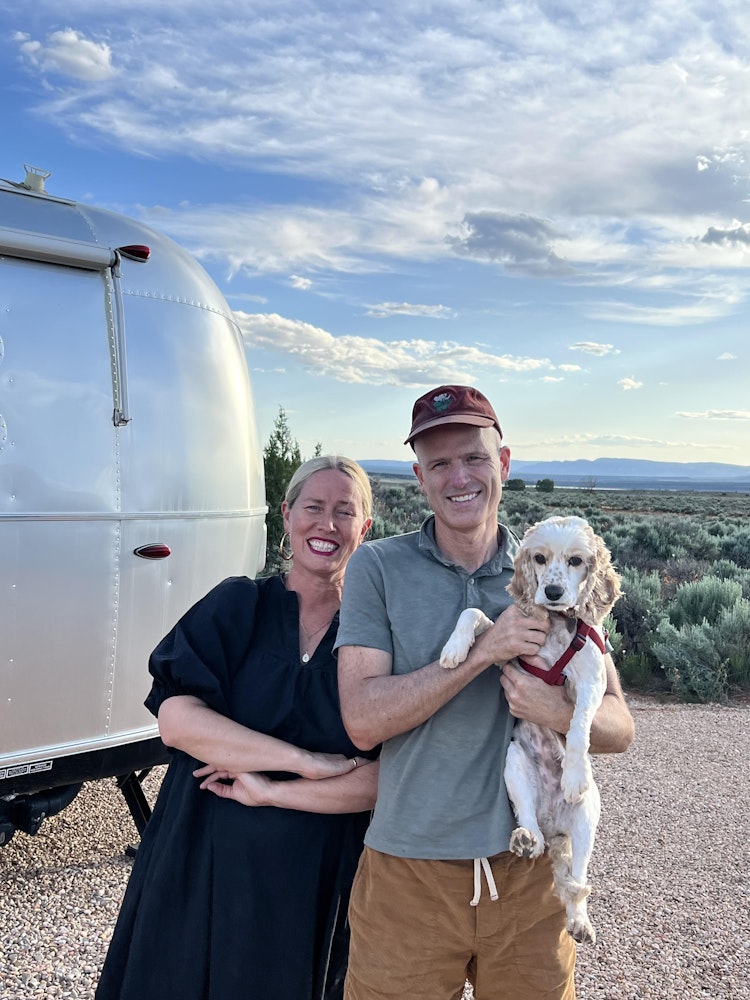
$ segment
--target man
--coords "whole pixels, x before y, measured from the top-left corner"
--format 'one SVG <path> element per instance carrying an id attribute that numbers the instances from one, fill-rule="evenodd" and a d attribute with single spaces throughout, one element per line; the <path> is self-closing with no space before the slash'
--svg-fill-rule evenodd
<path id="1" fill-rule="evenodd" d="M 523 859 L 507 852 L 514 822 L 501 775 L 515 718 L 526 718 L 566 734 L 574 708 L 561 687 L 552 687 L 509 662 L 518 656 L 533 660 L 545 640 L 549 624 L 522 616 L 506 593 L 518 542 L 498 521 L 497 512 L 511 460 L 494 410 L 483 394 L 469 386 L 439 386 L 416 400 L 408 441 L 416 453 L 414 471 L 434 513 L 417 532 L 365 544 L 353 555 L 347 569 L 338 635 L 340 699 L 344 721 L 354 744 L 366 750 L 382 743 L 378 799 L 353 889 L 350 911 L 352 936 L 345 1000 L 458 1000 L 468 977 L 479 1000 L 573 1000 L 575 946 L 565 930 L 565 911 L 553 893 L 549 858 Z M 632 740 L 633 726 L 611 658 L 607 656 L 608 688 L 591 730 L 593 752 L 623 752 Z M 462 609 L 479 606 L 495 622 L 456 670 L 441 669 L 438 656 Z"/>

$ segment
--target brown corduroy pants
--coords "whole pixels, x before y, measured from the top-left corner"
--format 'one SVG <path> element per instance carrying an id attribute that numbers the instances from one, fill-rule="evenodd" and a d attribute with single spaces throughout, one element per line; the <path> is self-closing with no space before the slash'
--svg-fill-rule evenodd
<path id="1" fill-rule="evenodd" d="M 521 859 L 506 851 L 489 859 L 499 898 L 492 902 L 485 874 L 478 906 L 469 905 L 475 890 L 473 861 L 414 860 L 392 857 L 365 847 L 353 886 L 350 905 L 351 945 L 344 1000 L 460 1000 L 467 978 L 474 987 L 476 1000 L 574 1000 L 575 945 L 565 929 L 565 909 L 553 893 L 551 867 L 546 856 L 536 860 Z"/>

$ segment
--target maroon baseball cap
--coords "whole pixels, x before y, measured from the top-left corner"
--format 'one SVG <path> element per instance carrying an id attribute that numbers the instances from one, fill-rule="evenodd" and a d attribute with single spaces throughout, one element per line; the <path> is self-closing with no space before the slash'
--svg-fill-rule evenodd
<path id="1" fill-rule="evenodd" d="M 412 424 L 410 432 L 404 444 L 413 444 L 414 437 L 429 429 L 444 424 L 459 423 L 482 427 L 495 426 L 502 437 L 502 432 L 495 411 L 484 395 L 477 389 L 469 386 L 455 385 L 445 385 L 433 389 L 423 395 L 415 402 L 412 413 Z"/>

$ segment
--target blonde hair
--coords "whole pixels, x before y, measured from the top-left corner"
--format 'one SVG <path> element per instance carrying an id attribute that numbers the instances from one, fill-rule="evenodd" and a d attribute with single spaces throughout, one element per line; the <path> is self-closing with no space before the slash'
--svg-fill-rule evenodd
<path id="1" fill-rule="evenodd" d="M 356 486 L 362 501 L 363 511 L 365 519 L 369 519 L 372 515 L 372 493 L 369 479 L 367 474 L 357 462 L 344 456 L 338 455 L 325 455 L 312 458 L 300 465 L 292 476 L 287 487 L 284 499 L 289 508 L 293 507 L 307 481 L 317 472 L 330 469 L 339 471 L 348 476 Z"/>

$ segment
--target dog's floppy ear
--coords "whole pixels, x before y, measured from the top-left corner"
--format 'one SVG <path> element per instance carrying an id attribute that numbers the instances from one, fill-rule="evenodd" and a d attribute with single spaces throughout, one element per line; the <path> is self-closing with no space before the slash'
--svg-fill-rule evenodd
<path id="1" fill-rule="evenodd" d="M 594 547 L 594 558 L 587 577 L 585 591 L 582 597 L 580 612 L 582 618 L 591 623 L 599 624 L 611 610 L 621 594 L 620 585 L 621 578 L 612 565 L 610 553 L 603 540 L 592 531 Z"/>
<path id="2" fill-rule="evenodd" d="M 514 574 L 510 584 L 506 587 L 507 591 L 513 598 L 520 611 L 527 616 L 532 616 L 536 608 L 534 600 L 537 587 L 537 579 L 530 549 L 522 545 L 517 554 L 514 561 Z"/>

